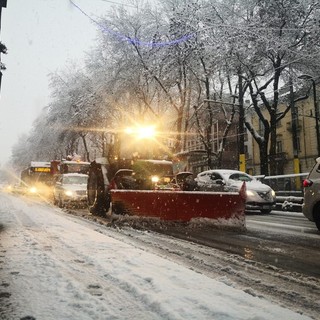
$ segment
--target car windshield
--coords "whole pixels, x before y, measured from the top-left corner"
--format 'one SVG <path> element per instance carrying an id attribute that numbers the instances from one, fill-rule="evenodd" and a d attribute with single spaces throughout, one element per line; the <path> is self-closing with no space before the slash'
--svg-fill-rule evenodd
<path id="1" fill-rule="evenodd" d="M 161 177 L 168 176 L 173 176 L 173 167 L 171 163 L 158 161 L 156 162 L 141 161 L 137 161 L 134 165 L 133 168 L 135 172 L 136 176 L 146 176 L 157 175 Z"/>
<path id="2" fill-rule="evenodd" d="M 71 177 L 66 177 L 63 179 L 63 183 L 66 184 L 87 184 L 88 177 L 86 176 L 69 176 Z"/>
<path id="3" fill-rule="evenodd" d="M 249 182 L 253 180 L 251 177 L 245 174 L 237 173 L 233 173 L 235 174 L 230 175 L 229 180 L 232 179 L 230 180 L 242 181 Z"/>

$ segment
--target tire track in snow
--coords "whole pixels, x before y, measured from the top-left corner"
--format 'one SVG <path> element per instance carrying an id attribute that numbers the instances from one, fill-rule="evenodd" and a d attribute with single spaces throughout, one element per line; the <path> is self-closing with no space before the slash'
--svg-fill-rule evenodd
<path id="1" fill-rule="evenodd" d="M 306 276 L 297 272 L 290 272 L 274 266 L 254 261 L 250 255 L 250 250 L 248 250 L 248 258 L 242 257 L 236 254 L 232 254 L 204 245 L 194 243 L 190 245 L 190 242 L 199 240 L 194 232 L 187 235 L 185 231 L 178 230 L 165 231 L 166 235 L 156 232 L 145 230 L 138 230 L 127 227 L 122 227 L 110 232 L 110 228 L 107 228 L 109 236 L 125 241 L 141 249 L 155 253 L 162 257 L 167 258 L 188 267 L 188 268 L 224 282 L 229 285 L 240 289 L 254 296 L 263 297 L 270 301 L 281 304 L 291 309 L 317 319 L 320 312 L 320 306 L 318 302 L 318 298 L 320 294 L 320 278 Z M 100 225 L 98 227 L 101 233 L 106 233 L 106 227 L 101 225 L 111 225 L 106 219 L 89 216 L 80 219 L 89 219 Z M 272 247 L 274 243 L 262 242 L 257 238 L 257 244 L 261 246 Z M 176 236 L 184 238 L 179 240 L 174 236 L 176 232 Z M 126 240 L 123 235 L 127 236 Z M 184 232 L 185 236 L 181 236 Z"/>
<path id="2" fill-rule="evenodd" d="M 109 275 L 108 270 L 104 270 L 93 256 L 89 256 L 84 254 L 65 240 L 61 235 L 61 230 L 58 231 L 45 229 L 35 223 L 30 216 L 20 210 L 13 213 L 22 227 L 19 237 L 24 239 L 20 240 L 27 245 L 32 245 L 33 249 L 37 249 L 39 253 L 44 254 L 43 260 L 44 268 L 54 269 L 58 270 L 57 278 L 60 278 L 59 282 L 63 284 L 63 288 L 59 288 L 63 292 L 62 296 L 77 292 L 74 298 L 74 308 L 85 312 L 91 309 L 87 319 L 93 319 L 113 317 L 116 318 L 120 315 L 121 319 L 132 319 L 132 315 L 140 319 L 163 319 L 167 318 L 167 314 L 161 314 L 161 310 L 155 304 L 149 305 L 148 299 L 138 293 L 131 285 Z M 99 309 L 98 313 L 93 314 L 93 309 Z M 95 308 L 90 308 L 90 304 L 95 305 Z M 117 313 L 112 312 L 117 307 Z"/>

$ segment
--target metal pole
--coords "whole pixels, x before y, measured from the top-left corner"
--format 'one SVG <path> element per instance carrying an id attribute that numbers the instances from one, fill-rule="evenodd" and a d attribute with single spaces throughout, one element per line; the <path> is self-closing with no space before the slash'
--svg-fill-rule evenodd
<path id="1" fill-rule="evenodd" d="M 244 96 L 243 90 L 243 86 L 241 73 L 239 71 L 239 77 L 238 81 L 239 89 L 239 96 L 238 100 L 239 104 L 239 170 L 243 172 L 246 172 L 246 167 L 245 148 L 245 142 L 244 117 L 244 103 L 243 94 Z"/>
<path id="2" fill-rule="evenodd" d="M 312 81 L 313 89 L 314 108 L 315 112 L 316 128 L 317 148 L 317 154 L 319 157 L 320 153 L 320 145 L 319 128 L 319 112 L 317 103 L 316 92 L 316 84 L 314 79 L 309 79 Z"/>
<path id="3" fill-rule="evenodd" d="M 300 172 L 300 162 L 298 152 L 299 152 L 298 147 L 298 135 L 297 131 L 298 127 L 297 122 L 297 112 L 294 101 L 294 95 L 292 79 L 291 76 L 289 81 L 290 85 L 290 104 L 291 108 L 292 126 L 292 132 L 293 152 L 293 164 L 294 174 L 299 174 Z M 295 181 L 295 190 L 300 190 L 300 178 L 296 178 Z"/>
<path id="4" fill-rule="evenodd" d="M 308 80 L 312 81 L 313 91 L 313 98 L 315 114 L 316 126 L 316 130 L 317 148 L 317 156 L 320 156 L 320 146 L 319 127 L 319 112 L 317 103 L 316 90 L 316 83 L 312 76 L 311 76 L 307 74 L 303 74 L 298 77 L 299 79 Z"/>
<path id="5" fill-rule="evenodd" d="M 1 30 L 1 19 L 2 11 L 2 7 L 6 8 L 7 4 L 7 0 L 0 0 L 0 32 Z M 0 91 L 1 89 L 2 75 L 2 71 L 0 69 Z M 0 54 L 0 63 L 1 61 L 1 52 Z"/>

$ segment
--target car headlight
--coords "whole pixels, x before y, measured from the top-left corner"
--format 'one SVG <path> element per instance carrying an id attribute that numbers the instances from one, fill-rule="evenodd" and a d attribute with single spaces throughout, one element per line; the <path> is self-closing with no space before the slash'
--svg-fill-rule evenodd
<path id="1" fill-rule="evenodd" d="M 35 187 L 31 187 L 30 189 L 29 187 L 29 192 L 32 193 L 37 193 L 37 188 Z"/>
<path id="2" fill-rule="evenodd" d="M 69 190 L 66 190 L 65 193 L 66 196 L 72 197 L 73 196 L 73 192 Z"/>
<path id="3" fill-rule="evenodd" d="M 256 194 L 251 190 L 246 190 L 247 197 L 248 196 L 253 196 Z"/>
<path id="4" fill-rule="evenodd" d="M 157 176 L 153 176 L 152 175 L 151 180 L 153 183 L 158 183 L 159 181 L 159 177 Z"/>
<path id="5" fill-rule="evenodd" d="M 275 197 L 276 195 L 275 191 L 272 189 L 271 192 L 272 197 Z"/>

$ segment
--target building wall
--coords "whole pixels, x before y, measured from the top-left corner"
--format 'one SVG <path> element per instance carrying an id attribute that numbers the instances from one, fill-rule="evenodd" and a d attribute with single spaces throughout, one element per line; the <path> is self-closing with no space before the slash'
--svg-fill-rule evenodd
<path id="1" fill-rule="evenodd" d="M 316 157 L 318 157 L 317 148 L 316 127 L 313 97 L 312 96 L 307 99 L 300 101 L 295 105 L 297 112 L 297 130 L 296 130 L 299 148 L 298 149 L 298 157 L 300 164 L 300 173 L 309 172 L 313 165 Z M 294 159 L 293 141 L 292 134 L 292 115 L 290 110 L 277 126 L 277 142 L 279 142 L 279 146 L 282 146 L 282 150 L 278 150 L 279 161 L 278 162 L 279 167 L 282 167 L 282 171 L 277 174 L 290 174 L 294 173 L 293 163 Z M 258 145 L 253 138 L 252 145 L 252 168 L 253 174 L 257 175 L 260 174 L 260 158 Z M 258 128 L 258 116 L 253 116 L 252 121 L 255 128 Z M 279 105 L 279 111 L 282 111 L 287 107 L 284 105 Z M 267 111 L 263 111 L 264 114 L 267 114 Z"/>

